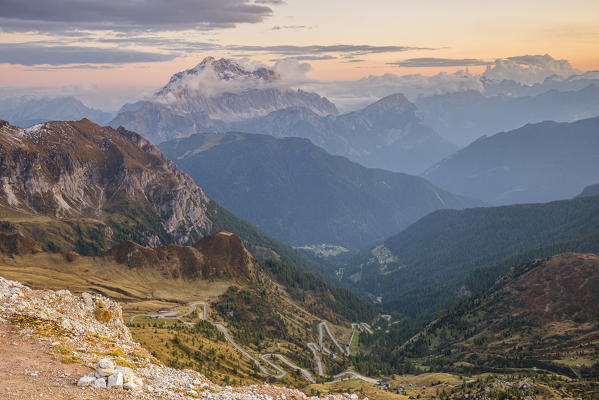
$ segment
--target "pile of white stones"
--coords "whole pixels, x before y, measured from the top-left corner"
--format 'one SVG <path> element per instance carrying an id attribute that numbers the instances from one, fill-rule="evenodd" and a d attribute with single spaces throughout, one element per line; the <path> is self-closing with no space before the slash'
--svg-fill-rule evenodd
<path id="1" fill-rule="evenodd" d="M 96 372 L 82 377 L 78 381 L 77 385 L 81 387 L 90 386 L 102 388 L 121 387 L 127 390 L 142 390 L 143 380 L 135 375 L 131 369 L 126 367 L 117 366 L 115 362 L 109 358 L 103 358 L 98 361 L 96 368 Z"/>

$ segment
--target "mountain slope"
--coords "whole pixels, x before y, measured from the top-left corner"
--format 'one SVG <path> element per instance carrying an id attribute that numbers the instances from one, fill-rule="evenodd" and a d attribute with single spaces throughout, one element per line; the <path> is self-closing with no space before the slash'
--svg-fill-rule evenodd
<path id="1" fill-rule="evenodd" d="M 532 96 L 525 95 L 521 96 L 517 94 L 517 89 L 514 94 L 484 95 L 477 91 L 467 91 L 420 98 L 416 100 L 416 104 L 421 113 L 424 122 L 449 140 L 461 146 L 466 146 L 481 136 L 515 129 L 529 123 L 536 123 L 549 120 L 563 122 L 570 122 L 581 119 L 599 116 L 599 85 L 586 83 L 585 87 L 567 91 L 547 90 Z"/>
<path id="2" fill-rule="evenodd" d="M 241 66 L 232 60 L 207 57 L 194 68 L 173 75 L 168 84 L 158 91 L 151 100 L 124 106 L 110 125 L 114 127 L 123 126 L 141 133 L 155 143 L 171 139 L 188 136 L 195 133 L 209 131 L 222 131 L 227 123 L 265 115 L 276 110 L 294 107 L 306 108 L 319 115 L 336 114 L 337 110 L 333 104 L 326 99 L 314 93 L 288 89 L 279 74 L 272 70 L 263 67 L 252 71 Z"/>
<path id="3" fill-rule="evenodd" d="M 8 121 L 14 125 L 28 127 L 32 125 L 48 121 L 73 121 L 85 118 L 89 119 L 101 125 L 107 124 L 114 116 L 114 114 L 85 106 L 82 102 L 73 97 L 60 97 L 58 98 L 12 98 L 0 100 L 0 118 Z"/>
<path id="4" fill-rule="evenodd" d="M 596 182 L 599 178 L 599 117 L 568 123 L 545 122 L 537 124 L 530 124 L 513 131 L 500 133 L 480 139 L 435 166 L 425 173 L 425 177 L 449 191 L 478 198 L 493 204 L 504 204 L 549 201 L 575 197 L 585 186 Z"/>
<path id="5" fill-rule="evenodd" d="M 439 210 L 425 217 L 353 262 L 346 272 L 356 287 L 382 297 L 388 308 L 405 312 L 413 316 L 431 315 L 469 293 L 469 287 L 457 290 L 470 272 L 477 268 L 494 264 L 514 255 L 529 251 L 532 258 L 536 257 L 534 250 L 542 251 L 544 255 L 553 255 L 579 243 L 586 243 L 586 237 L 590 240 L 589 246 L 599 251 L 599 197 L 584 197 L 570 200 L 547 203 L 469 209 L 461 211 Z"/>
<path id="6" fill-rule="evenodd" d="M 512 268 L 483 296 L 466 300 L 433 322 L 422 332 L 405 345 L 400 353 L 414 357 L 434 353 L 430 363 L 448 369 L 460 369 L 459 364 L 465 361 L 479 368 L 489 370 L 505 368 L 526 368 L 537 367 L 575 376 L 580 373 L 573 366 L 593 359 L 593 354 L 599 343 L 599 331 L 596 322 L 599 315 L 599 255 L 567 253 Z"/>
<path id="7" fill-rule="evenodd" d="M 226 134 L 202 134 L 164 143 L 159 146 L 165 155 L 173 160 L 208 192 L 209 196 L 241 217 L 255 224 L 269 234 L 293 245 L 311 245 L 325 243 L 357 248 L 383 239 L 414 222 L 431 211 L 442 208 L 462 208 L 479 204 L 475 201 L 456 196 L 438 189 L 422 178 L 408 175 L 363 167 L 342 157 L 330 155 L 307 140 L 296 138 L 276 138 L 266 135 L 230 133 Z"/>
<path id="8" fill-rule="evenodd" d="M 107 236 L 131 235 L 142 243 L 156 244 L 174 241 L 185 243 L 202 236 L 211 229 L 211 222 L 206 214 L 208 200 L 200 188 L 171 162 L 164 158 L 156 147 L 137 134 L 121 129 L 117 131 L 108 127 L 101 127 L 85 119 L 78 122 L 50 122 L 23 129 L 9 125 L 4 121 L 0 123 L 0 157 L 2 188 L 1 206 L 6 214 L 14 213 L 63 219 L 82 218 L 94 218 L 104 221 L 110 229 L 105 232 Z"/>
<path id="9" fill-rule="evenodd" d="M 400 94 L 394 94 L 386 97 L 358 111 L 338 116 L 319 116 L 309 110 L 297 108 L 276 111 L 264 117 L 232 124 L 231 128 L 237 131 L 253 133 L 265 133 L 280 137 L 296 136 L 310 139 L 314 143 L 331 153 L 345 156 L 368 167 L 380 168 L 389 170 L 414 174 L 418 174 L 456 150 L 456 146 L 444 139 L 428 126 L 424 124 L 415 105 Z"/>
<path id="10" fill-rule="evenodd" d="M 583 197 L 598 196 L 599 194 L 599 184 L 595 184 L 585 187 L 583 190 L 579 195 L 579 197 Z"/>

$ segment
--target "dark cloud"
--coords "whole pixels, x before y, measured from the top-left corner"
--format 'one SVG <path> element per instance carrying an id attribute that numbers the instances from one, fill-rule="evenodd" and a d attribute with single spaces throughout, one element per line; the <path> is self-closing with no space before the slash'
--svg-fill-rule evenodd
<path id="1" fill-rule="evenodd" d="M 0 63 L 16 64 L 28 66 L 41 65 L 51 65 L 56 66 L 74 64 L 118 64 L 148 62 L 168 61 L 174 59 L 177 55 L 124 50 L 93 47 L 71 46 L 49 46 L 37 43 L 0 43 Z"/>
<path id="2" fill-rule="evenodd" d="M 478 59 L 458 59 L 436 58 L 412 58 L 406 60 L 388 63 L 386 64 L 409 68 L 424 67 L 449 67 L 472 66 L 484 66 L 493 64 L 494 63 Z"/>
<path id="3" fill-rule="evenodd" d="M 341 62 L 348 63 L 357 63 L 364 62 L 367 60 L 361 59 L 357 59 L 351 58 L 353 59 L 349 59 Z"/>
<path id="4" fill-rule="evenodd" d="M 253 3 L 248 0 L 140 0 L 133 1 L 121 0 L 0 0 L 0 28 L 9 31 L 51 31 L 108 30 L 120 32 L 177 30 L 192 29 L 208 29 L 234 27 L 237 23 L 257 23 L 273 13 L 267 5 Z"/>
<path id="5" fill-rule="evenodd" d="M 435 50 L 431 48 L 424 48 L 401 46 L 383 46 L 361 45 L 340 45 L 316 45 L 302 46 L 288 45 L 266 46 L 230 46 L 226 49 L 233 51 L 258 52 L 262 52 L 274 54 L 289 55 L 304 55 L 328 53 L 348 53 L 354 55 L 360 55 L 380 53 L 393 53 L 414 50 Z"/>

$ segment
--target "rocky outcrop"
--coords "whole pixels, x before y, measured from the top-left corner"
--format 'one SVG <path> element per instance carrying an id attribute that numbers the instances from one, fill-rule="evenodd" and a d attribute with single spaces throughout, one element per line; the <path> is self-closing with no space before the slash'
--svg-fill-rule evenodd
<path id="1" fill-rule="evenodd" d="M 0 253 L 12 256 L 16 255 L 21 256 L 29 254 L 35 254 L 41 252 L 42 250 L 37 243 L 33 240 L 16 233 L 6 233 L 0 232 Z"/>
<path id="2" fill-rule="evenodd" d="M 115 130 L 109 127 L 101 127 L 85 119 L 77 122 L 50 122 L 23 129 L 4 123 L 0 124 L 0 205 L 23 213 L 63 218 L 91 217 L 107 220 L 111 214 L 118 213 L 130 222 L 124 222 L 122 218 L 110 220 L 113 230 L 132 229 L 149 245 L 158 245 L 171 240 L 180 243 L 187 243 L 200 237 L 211 229 L 211 222 L 206 214 L 208 199 L 188 175 L 179 170 L 174 163 L 166 159 L 154 145 L 135 133 L 123 129 Z"/>
<path id="3" fill-rule="evenodd" d="M 232 233 L 223 231 L 213 235 L 205 237 L 192 246 L 184 246 L 172 244 L 155 248 L 144 247 L 130 241 L 125 241 L 106 252 L 104 256 L 112 259 L 131 268 L 150 268 L 158 271 L 170 278 L 201 279 L 225 279 L 237 282 L 243 282 L 254 281 L 257 273 L 256 262 L 252 256 L 245 248 L 240 238 Z"/>

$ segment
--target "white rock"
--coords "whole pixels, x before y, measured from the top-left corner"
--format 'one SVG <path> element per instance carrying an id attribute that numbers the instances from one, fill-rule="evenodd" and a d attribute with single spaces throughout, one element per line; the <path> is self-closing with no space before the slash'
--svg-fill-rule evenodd
<path id="1" fill-rule="evenodd" d="M 83 387 L 92 385 L 96 380 L 96 378 L 92 376 L 82 376 L 77 383 L 77 386 Z"/>
<path id="2" fill-rule="evenodd" d="M 136 390 L 140 390 L 140 387 L 134 383 L 132 382 L 128 382 L 123 385 L 123 388 L 127 390 L 131 390 L 135 391 Z"/>
<path id="3" fill-rule="evenodd" d="M 84 292 L 80 295 L 83 299 L 85 304 L 89 307 L 93 306 L 93 300 L 92 295 L 86 292 Z"/>
<path id="4" fill-rule="evenodd" d="M 104 388 L 108 387 L 106 385 L 106 380 L 103 378 L 99 378 L 95 380 L 93 384 L 94 387 Z"/>
<path id="5" fill-rule="evenodd" d="M 116 373 L 108 377 L 108 382 L 107 387 L 120 386 L 124 385 L 123 384 L 123 374 L 119 372 Z"/>
<path id="6" fill-rule="evenodd" d="M 98 362 L 96 370 L 98 374 L 102 377 L 107 377 L 114 374 L 116 372 L 115 367 L 116 369 L 116 365 L 111 359 L 107 358 L 103 358 L 98 361 Z"/>
<path id="7" fill-rule="evenodd" d="M 115 368 L 115 364 L 112 359 L 108 358 L 100 358 L 97 365 L 99 368 L 106 369 L 113 369 Z"/>

